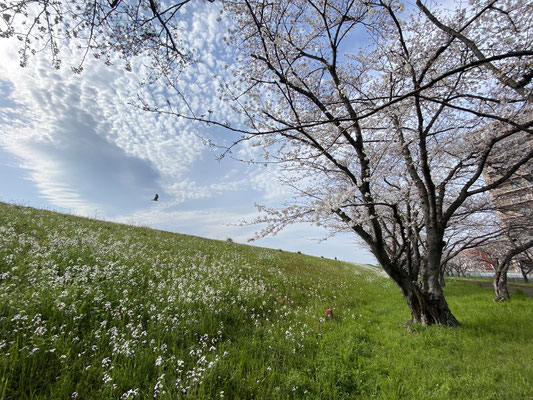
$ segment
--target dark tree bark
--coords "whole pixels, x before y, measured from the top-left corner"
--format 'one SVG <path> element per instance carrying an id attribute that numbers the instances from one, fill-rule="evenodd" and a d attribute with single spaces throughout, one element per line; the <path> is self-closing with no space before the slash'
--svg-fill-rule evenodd
<path id="1" fill-rule="evenodd" d="M 530 248 L 533 247 L 533 239 L 524 243 L 519 246 L 515 247 L 506 254 L 501 260 L 498 264 L 495 272 L 493 284 L 495 295 L 494 301 L 498 302 L 503 301 L 509 301 L 510 299 L 509 293 L 507 285 L 507 274 L 513 257 Z"/>
<path id="2" fill-rule="evenodd" d="M 459 326 L 459 323 L 452 313 L 444 297 L 442 290 L 423 291 L 416 282 L 412 282 L 410 286 L 404 295 L 411 311 L 412 318 L 412 322 L 424 325 L 431 325 L 435 324 L 454 327 Z"/>
<path id="3" fill-rule="evenodd" d="M 527 276 L 532 270 L 533 272 L 533 261 L 531 261 L 529 255 L 528 256 L 528 260 L 522 260 L 519 262 L 519 266 L 525 283 L 529 283 L 528 276 Z"/>
<path id="4" fill-rule="evenodd" d="M 494 302 L 506 301 L 510 301 L 509 293 L 507 285 L 507 274 L 510 264 L 510 257 L 509 260 L 506 262 L 499 263 L 499 264 L 495 272 L 493 285 L 494 287 L 495 295 Z"/>
<path id="5" fill-rule="evenodd" d="M 412 276 L 397 265 L 387 264 L 377 256 L 378 260 L 392 279 L 398 286 L 408 306 L 411 313 L 411 319 L 410 324 L 420 324 L 424 326 L 431 325 L 441 325 L 445 326 L 456 327 L 460 325 L 458 321 L 453 315 L 445 299 L 440 282 L 440 272 L 430 278 L 426 278 L 425 283 L 418 282 Z"/>

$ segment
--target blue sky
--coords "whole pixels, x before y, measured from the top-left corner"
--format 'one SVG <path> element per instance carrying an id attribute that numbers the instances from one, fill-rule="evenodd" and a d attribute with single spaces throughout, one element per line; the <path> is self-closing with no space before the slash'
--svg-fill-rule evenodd
<path id="1" fill-rule="evenodd" d="M 127 72 L 119 61 L 110 68 L 98 60 L 88 59 L 81 75 L 72 74 L 67 60 L 77 60 L 75 47 L 62 49 L 64 64 L 61 70 L 54 70 L 45 54 L 32 57 L 27 68 L 20 68 L 17 50 L 20 42 L 1 39 L 0 44 L 0 181 L 0 200 L 91 217 L 218 239 L 229 238 L 244 244 L 261 226 L 238 226 L 243 219 L 251 220 L 258 215 L 254 203 L 276 206 L 292 194 L 276 182 L 274 169 L 245 164 L 228 157 L 218 161 L 221 150 L 208 146 L 207 139 L 227 146 L 236 137 L 221 129 L 193 123 L 170 116 L 149 113 L 131 105 L 139 96 L 153 104 L 164 104 L 167 98 L 177 105 L 181 99 L 162 84 L 141 88 L 141 77 L 148 72 L 142 57 L 133 62 L 133 72 Z M 224 24 L 215 22 L 220 10 L 206 3 L 184 19 L 187 35 L 184 39 L 196 49 L 199 62 L 183 72 L 178 83 L 193 109 L 199 113 L 207 107 L 214 110 L 214 118 L 228 118 L 232 110 L 217 98 L 216 81 L 231 73 L 233 55 L 223 43 Z M 328 233 L 322 228 L 295 224 L 276 236 L 260 239 L 251 244 L 356 262 L 375 263 L 369 252 L 356 245 L 356 238 L 348 233 L 322 241 Z M 256 150 L 247 143 L 236 149 L 235 156 L 251 156 Z M 159 194 L 160 202 L 150 201 L 155 193 Z"/>

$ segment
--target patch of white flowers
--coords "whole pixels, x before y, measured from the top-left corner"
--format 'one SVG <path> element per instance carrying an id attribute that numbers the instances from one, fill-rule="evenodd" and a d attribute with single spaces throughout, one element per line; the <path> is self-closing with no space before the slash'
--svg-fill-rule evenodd
<path id="1" fill-rule="evenodd" d="M 296 322 L 287 328 L 287 322 L 299 314 L 312 312 L 309 305 L 296 305 L 287 295 L 295 285 L 313 299 L 325 300 L 321 294 L 321 286 L 294 282 L 277 267 L 277 251 L 260 250 L 253 256 L 244 256 L 238 249 L 219 252 L 201 250 L 205 244 L 181 246 L 178 236 L 161 235 L 153 247 L 138 237 L 133 229 L 125 226 L 118 232 L 103 224 L 90 226 L 74 219 L 62 218 L 52 221 L 43 217 L 31 221 L 34 230 L 21 231 L 25 219 L 33 215 L 31 210 L 19 209 L 10 221 L 0 225 L 0 300 L 4 308 L 0 321 L 0 357 L 38 357 L 48 354 L 64 365 L 83 359 L 82 373 L 88 376 L 97 373 L 102 386 L 117 398 L 124 399 L 146 396 L 147 389 L 156 398 L 176 392 L 186 394 L 203 384 L 206 378 L 229 353 L 223 316 L 229 308 L 240 315 L 239 322 L 254 327 L 264 326 L 270 332 L 277 332 L 285 336 L 293 353 L 302 348 L 302 341 L 311 330 L 306 324 Z M 120 368 L 123 363 L 135 362 L 150 353 L 152 367 L 157 371 L 151 386 L 128 388 L 120 384 Z M 199 323 L 209 314 L 214 322 L 208 327 Z M 68 343 L 70 351 L 64 355 L 61 349 L 60 343 Z M 78 397 L 78 392 L 72 392 L 72 398 Z"/>

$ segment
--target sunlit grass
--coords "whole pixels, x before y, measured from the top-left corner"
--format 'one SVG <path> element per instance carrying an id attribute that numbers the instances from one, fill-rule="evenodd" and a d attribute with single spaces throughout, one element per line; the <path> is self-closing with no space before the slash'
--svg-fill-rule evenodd
<path id="1" fill-rule="evenodd" d="M 352 264 L 274 250 L 265 249 L 80 218 L 0 203 L 0 399 L 116 399 L 137 398 L 190 399 L 359 399 L 374 398 L 397 399 L 532 399 L 533 300 L 519 293 L 510 304 L 493 304 L 491 291 L 463 282 L 451 282 L 445 289 L 450 306 L 463 325 L 457 329 L 416 327 L 409 333 L 402 325 L 410 316 L 397 288 L 387 279 Z M 324 319 L 325 309 L 333 308 L 334 320 Z"/>

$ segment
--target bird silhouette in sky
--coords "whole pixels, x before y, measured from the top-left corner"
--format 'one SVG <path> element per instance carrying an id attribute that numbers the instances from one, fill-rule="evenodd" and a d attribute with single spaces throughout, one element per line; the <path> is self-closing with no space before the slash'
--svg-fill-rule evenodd
<path id="1" fill-rule="evenodd" d="M 158 196 L 157 192 L 152 200 L 153 201 L 158 201 L 159 196 Z"/>

